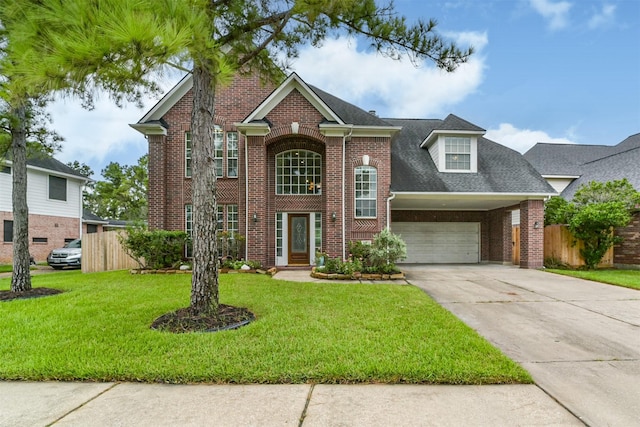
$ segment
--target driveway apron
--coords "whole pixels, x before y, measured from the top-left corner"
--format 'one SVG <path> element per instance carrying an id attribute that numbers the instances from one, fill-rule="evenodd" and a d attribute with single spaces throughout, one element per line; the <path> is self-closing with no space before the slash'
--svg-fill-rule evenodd
<path id="1" fill-rule="evenodd" d="M 409 282 L 421 288 L 433 298 L 530 372 L 537 385 L 589 426 L 623 426 L 640 425 L 640 291 L 537 271 L 502 265 L 444 266 L 411 266 L 403 266 Z"/>

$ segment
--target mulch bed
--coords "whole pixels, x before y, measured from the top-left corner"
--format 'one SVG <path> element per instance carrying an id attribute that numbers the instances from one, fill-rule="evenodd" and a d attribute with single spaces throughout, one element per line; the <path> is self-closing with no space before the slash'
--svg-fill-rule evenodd
<path id="1" fill-rule="evenodd" d="M 36 298 L 54 295 L 64 292 L 58 289 L 46 288 L 32 288 L 31 290 L 19 292 L 5 291 L 0 291 L 0 301 L 10 301 L 20 299 L 25 299 Z"/>
<path id="2" fill-rule="evenodd" d="M 178 309 L 177 311 L 166 314 L 159 317 L 152 323 L 151 329 L 175 333 L 198 332 L 213 332 L 225 330 L 236 329 L 249 323 L 255 319 L 254 314 L 245 308 L 220 304 L 218 316 L 208 316 L 194 315 L 189 307 Z"/>

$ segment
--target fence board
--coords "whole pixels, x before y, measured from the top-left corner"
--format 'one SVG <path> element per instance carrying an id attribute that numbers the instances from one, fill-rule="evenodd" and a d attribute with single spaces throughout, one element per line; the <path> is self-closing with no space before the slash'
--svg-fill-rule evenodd
<path id="1" fill-rule="evenodd" d="M 113 231 L 106 231 L 108 232 L 84 234 L 82 238 L 82 269 L 83 273 L 106 271 L 127 269 L 138 268 L 139 266 L 132 258 L 127 255 L 118 239 L 119 232 Z"/>
<path id="2" fill-rule="evenodd" d="M 514 265 L 520 265 L 520 226 L 512 226 L 512 261 Z"/>
<path id="3" fill-rule="evenodd" d="M 576 245 L 572 245 L 574 240 L 567 227 L 563 225 L 550 225 L 545 227 L 544 232 L 544 259 L 552 258 L 570 266 L 575 267 L 583 266 L 584 262 L 581 257 L 579 251 L 584 245 L 580 240 Z M 614 248 L 610 248 L 605 254 L 599 267 L 609 267 L 613 266 Z"/>

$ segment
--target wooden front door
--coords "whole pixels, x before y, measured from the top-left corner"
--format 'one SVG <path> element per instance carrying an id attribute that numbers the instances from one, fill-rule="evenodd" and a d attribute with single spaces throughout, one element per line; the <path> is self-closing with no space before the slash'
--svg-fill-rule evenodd
<path id="1" fill-rule="evenodd" d="M 310 263 L 309 252 L 309 214 L 288 214 L 288 264 L 300 264 L 309 265 Z"/>

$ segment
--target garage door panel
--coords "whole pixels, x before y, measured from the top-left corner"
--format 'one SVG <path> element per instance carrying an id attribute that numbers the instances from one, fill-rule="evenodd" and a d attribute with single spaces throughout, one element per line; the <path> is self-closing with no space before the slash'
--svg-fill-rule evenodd
<path id="1" fill-rule="evenodd" d="M 402 262 L 409 263 L 478 263 L 480 246 L 480 223 L 428 222 L 419 223 L 392 223 L 392 232 L 401 235 L 407 246 L 407 259 Z"/>

